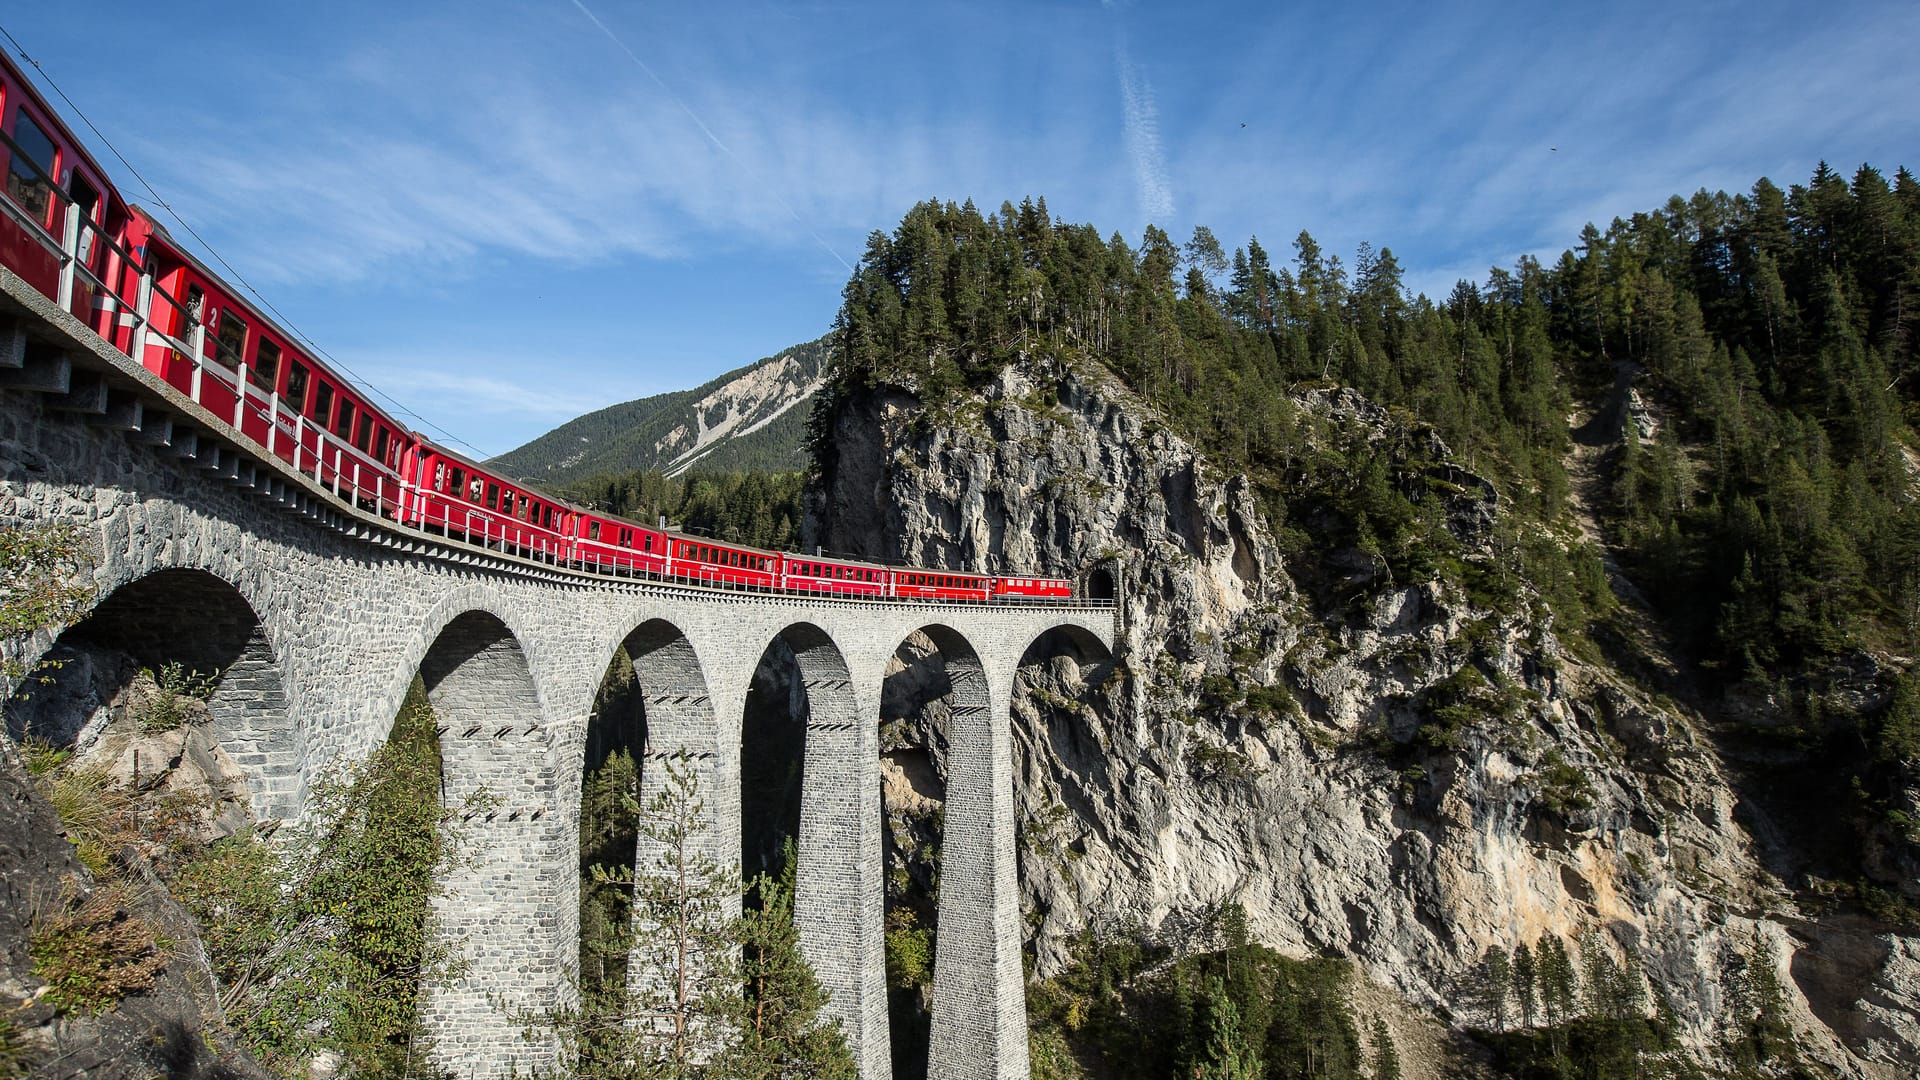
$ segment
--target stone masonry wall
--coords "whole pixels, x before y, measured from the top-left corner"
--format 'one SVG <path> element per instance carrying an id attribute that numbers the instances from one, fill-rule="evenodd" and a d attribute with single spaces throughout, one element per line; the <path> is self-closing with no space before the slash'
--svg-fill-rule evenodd
<path id="1" fill-rule="evenodd" d="M 840 602 L 579 578 L 414 536 L 396 541 L 376 521 L 348 510 L 316 511 L 312 486 L 263 454 L 209 473 L 204 461 L 49 407 L 43 394 L 0 388 L 0 528 L 60 522 L 80 527 L 96 553 L 92 579 L 102 617 L 86 633 L 112 633 L 114 619 L 190 640 L 205 630 L 191 615 L 213 599 L 255 617 L 228 669 L 222 740 L 248 771 L 257 815 L 297 817 L 308 783 L 333 765 L 360 761 L 386 736 L 409 683 L 422 676 L 440 718 L 448 806 L 485 791 L 468 824 L 476 858 L 451 876 L 438 910 L 443 931 L 458 937 L 467 973 L 430 991 L 425 1014 L 445 1065 L 460 1075 L 490 1076 L 551 1061 L 550 1043 L 527 1044 L 513 1015 L 562 1005 L 577 952 L 577 818 L 588 711 L 614 650 L 642 626 L 655 644 L 634 658 L 648 707 L 649 753 L 688 752 L 702 762 L 716 858 L 730 866 L 739 858 L 740 716 L 756 662 L 776 637 L 794 646 L 811 705 L 804 772 L 798 912 L 802 942 L 860 1059 L 864 1080 L 887 1078 L 877 717 L 886 658 L 919 629 L 969 659 L 967 719 L 956 727 L 936 992 L 936 1051 L 949 1057 L 936 1076 L 1026 1077 L 1007 702 L 1021 655 L 1050 629 L 1066 624 L 1111 644 L 1110 611 Z M 196 571 L 202 586 L 170 601 L 135 584 L 171 571 Z M 79 348 L 85 341 L 55 313 L 33 329 Z M 149 386 L 135 388 L 214 431 L 218 422 Z M 30 662 L 54 644 L 50 631 L 6 648 Z"/>

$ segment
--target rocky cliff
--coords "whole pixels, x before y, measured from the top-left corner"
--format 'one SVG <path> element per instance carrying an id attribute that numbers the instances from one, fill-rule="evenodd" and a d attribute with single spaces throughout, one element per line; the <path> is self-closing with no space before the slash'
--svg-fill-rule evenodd
<path id="1" fill-rule="evenodd" d="M 1031 667 L 1015 708 L 1023 886 L 1039 973 L 1057 969 L 1082 928 L 1139 927 L 1169 940 L 1192 934 L 1225 902 L 1242 904 L 1255 938 L 1290 954 L 1348 956 L 1371 978 L 1448 1021 L 1486 1024 L 1467 993 L 1485 952 L 1555 936 L 1636 961 L 1696 1052 L 1716 1045 L 1755 987 L 1754 964 L 1773 969 L 1806 1052 L 1849 1076 L 1910 1075 L 1920 1062 L 1920 940 L 1803 910 L 1762 857 L 1708 720 L 1623 673 L 1590 644 L 1561 640 L 1546 602 L 1529 591 L 1471 588 L 1445 574 L 1409 587 L 1357 547 L 1321 551 L 1319 567 L 1291 566 L 1274 534 L 1275 508 L 1260 506 L 1243 478 L 1220 474 L 1098 366 L 1045 359 L 1006 369 L 974 397 L 929 411 L 909 386 L 844 387 L 830 421 L 831 450 L 809 495 L 810 543 L 878 558 L 993 572 L 1075 575 L 1084 589 L 1114 588 L 1124 609 L 1125 643 L 1116 661 L 1068 655 Z M 1456 465 L 1402 469 L 1393 481 L 1441 504 L 1471 583 L 1512 573 L 1493 486 Z M 1306 422 L 1362 440 L 1433 440 L 1348 391 L 1297 397 Z M 939 785 L 900 763 L 888 772 L 896 806 L 938 795 Z M 901 685 L 923 681 L 903 655 Z M 1287 526 L 1315 532 L 1311 514 Z"/>

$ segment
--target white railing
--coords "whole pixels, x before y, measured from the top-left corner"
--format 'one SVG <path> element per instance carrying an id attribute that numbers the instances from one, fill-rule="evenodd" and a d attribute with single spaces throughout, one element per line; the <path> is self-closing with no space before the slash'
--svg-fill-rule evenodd
<path id="1" fill-rule="evenodd" d="M 144 367 L 149 349 L 158 344 L 192 358 L 187 396 L 205 409 L 215 387 L 220 400 L 232 396 L 232 409 L 217 416 L 242 437 L 279 458 L 281 437 L 293 440 L 288 460 L 296 474 L 310 476 L 315 486 L 357 509 L 370 498 L 376 516 L 423 534 L 428 531 L 424 501 L 437 496 L 450 504 L 444 538 L 451 541 L 453 528 L 461 528 L 464 542 L 492 552 L 611 577 L 676 583 L 701 588 L 795 596 L 986 606 L 1017 605 L 1109 609 L 1115 601 L 1070 597 L 991 596 L 982 600 L 915 598 L 858 590 L 838 579 L 808 579 L 815 587 L 797 585 L 791 575 L 780 585 L 729 581 L 718 566 L 660 555 L 661 571 L 634 565 L 618 545 L 582 541 L 547 529 L 503 522 L 497 515 L 454 496 L 409 487 L 395 469 L 309 420 L 272 391 L 254 386 L 243 357 L 232 366 L 207 360 L 205 324 L 194 318 L 186 342 L 153 327 L 155 298 L 183 312 L 186 307 L 157 283 L 151 267 L 84 218 L 78 205 L 2 132 L 0 136 L 15 160 L 29 165 L 61 208 L 62 235 L 56 239 L 30 212 L 0 193 L 0 209 L 56 260 L 59 269 L 54 300 L 70 312 L 80 284 L 97 291 L 96 303 L 105 326 L 129 328 L 127 356 Z M 132 312 L 124 313 L 122 293 L 87 264 L 101 252 L 110 278 L 134 271 Z M 250 415 L 265 428 L 264 443 L 253 441 L 245 430 Z M 463 526 L 452 526 L 454 512 L 464 513 Z"/>

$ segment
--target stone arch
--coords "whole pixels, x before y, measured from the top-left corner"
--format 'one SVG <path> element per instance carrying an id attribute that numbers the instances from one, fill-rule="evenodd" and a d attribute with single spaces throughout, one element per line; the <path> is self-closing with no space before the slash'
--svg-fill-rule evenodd
<path id="1" fill-rule="evenodd" d="M 418 672 L 434 711 L 441 742 L 443 803 L 462 826 L 466 837 L 433 905 L 440 939 L 455 943 L 463 962 L 448 983 L 428 988 L 421 1019 L 444 1065 L 464 1067 L 484 1060 L 497 1072 L 552 1065 L 553 1047 L 525 1043 L 517 1016 L 557 1007 L 572 963 L 561 954 L 561 943 L 575 938 L 572 880 L 559 871 L 570 845 L 562 814 L 553 812 L 556 774 L 552 736 L 520 638 L 491 610 L 466 610 L 442 624 L 419 660 Z"/>
<path id="2" fill-rule="evenodd" d="M 1122 713 L 1120 697 L 1129 687 L 1116 677 L 1115 658 L 1104 642 L 1084 627 L 1065 623 L 1048 629 L 1028 643 L 1013 673 L 1010 707 L 1016 813 L 1022 823 L 1021 878 L 1036 902 L 1037 925 L 1028 928 L 1038 969 L 1051 972 L 1067 961 L 1073 936 L 1083 928 L 1054 918 L 1053 891 L 1073 889 L 1067 866 L 1111 814 L 1116 780 L 1110 773 L 1109 741 L 1119 735 L 1110 725 Z"/>
<path id="3" fill-rule="evenodd" d="M 585 744 L 579 767 L 581 783 L 579 810 L 582 876 L 588 861 L 610 864 L 617 858 L 637 872 L 644 872 L 658 857 L 630 821 L 619 821 L 611 841 L 602 841 L 599 853 L 586 846 L 587 785 L 615 751 L 624 750 L 633 757 L 633 793 L 643 812 L 666 778 L 661 763 L 675 757 L 690 764 L 708 810 L 709 844 L 718 845 L 720 808 L 713 795 L 718 757 L 714 709 L 703 665 L 692 643 L 680 627 L 663 618 L 649 618 L 606 649 L 607 658 L 585 729 Z M 649 977 L 619 961 L 602 970 L 582 968 L 582 987 L 611 978 L 642 979 Z M 609 918 L 624 918 L 628 909 L 616 904 L 602 913 Z M 583 963 L 592 959 L 583 943 L 575 948 Z M 583 899 L 582 915 L 590 905 Z"/>
<path id="4" fill-rule="evenodd" d="M 209 675 L 214 681 L 205 705 L 218 750 L 229 762 L 203 761 L 199 767 L 213 774 L 229 764 L 245 776 L 246 796 L 255 819 L 290 819 L 301 811 L 310 777 L 308 741 L 293 712 L 285 674 L 272 638 L 249 600 L 234 583 L 205 570 L 173 568 L 154 571 L 120 584 L 38 658 L 52 661 L 48 684 L 29 684 L 6 705 L 8 733 L 16 739 L 35 734 L 63 746 L 91 743 L 114 717 L 110 704 L 125 714 L 124 695 L 141 669 L 160 674 L 175 664 L 180 672 Z M 190 735 L 181 736 L 180 755 L 203 755 L 209 750 Z"/>
<path id="5" fill-rule="evenodd" d="M 978 974 L 970 958 L 984 955 L 977 931 L 995 924 L 978 891 L 973 830 L 978 827 L 979 762 L 973 755 L 981 728 L 990 723 L 991 694 L 980 654 L 965 635 L 947 624 L 928 624 L 907 635 L 891 654 L 880 716 L 883 782 L 881 796 L 890 882 L 905 878 L 907 888 L 916 892 L 933 887 L 924 877 L 930 869 L 909 848 L 930 846 L 939 853 L 938 884 L 930 896 L 887 896 L 890 921 L 911 912 L 924 929 L 933 931 L 935 945 L 931 1016 L 919 1011 L 918 1003 L 895 990 L 889 998 L 895 1080 L 918 1080 L 939 1069 L 939 1058 L 954 1048 L 935 1045 L 943 1038 L 952 1041 L 955 1013 L 946 999 L 976 992 L 955 988 Z M 953 868 L 962 876 L 951 896 L 947 887 Z M 936 907 L 929 919 L 928 900 Z"/>
<path id="6" fill-rule="evenodd" d="M 863 691 L 848 653 L 830 633 L 813 622 L 795 622 L 780 629 L 760 655 L 779 647 L 791 653 L 796 682 L 794 703 L 804 711 L 795 914 L 802 950 L 829 995 L 828 1014 L 839 1018 L 863 1064 L 861 1076 L 881 1075 L 886 1060 L 884 951 L 881 922 L 878 807 L 871 797 L 878 781 L 874 725 L 864 720 Z"/>

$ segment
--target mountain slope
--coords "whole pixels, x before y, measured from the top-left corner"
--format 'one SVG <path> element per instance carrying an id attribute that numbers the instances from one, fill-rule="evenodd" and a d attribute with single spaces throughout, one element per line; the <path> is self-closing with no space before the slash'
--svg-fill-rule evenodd
<path id="1" fill-rule="evenodd" d="M 587 414 L 492 460 L 492 464 L 512 474 L 551 483 L 565 483 L 596 474 L 631 470 L 657 470 L 676 476 L 692 468 L 791 471 L 804 467 L 805 405 L 820 386 L 827 352 L 824 338 L 795 346 L 726 374 L 698 388 L 638 399 Z"/>
<path id="2" fill-rule="evenodd" d="M 1573 1075 L 1528 1064 L 1564 1055 L 1567 1023 L 1621 1022 L 1624 1068 L 1591 1061 L 1578 1075 L 1640 1074 L 1649 1021 L 1667 1046 L 1735 1075 L 1913 1076 L 1920 1055 L 1920 669 L 1911 658 L 1920 600 L 1920 502 L 1906 464 L 1920 410 L 1905 375 L 1920 365 L 1909 300 L 1920 283 L 1920 181 L 1862 170 L 1851 188 L 1822 166 L 1810 187 L 1699 197 L 1583 237 L 1551 270 L 1531 258 L 1435 302 L 1406 294 L 1390 252 L 1362 247 L 1352 277 L 1302 232 L 1293 268 L 1279 271 L 1254 241 L 1228 258 L 1204 230 L 1183 249 L 1150 227 L 1137 253 L 1095 227 L 1055 223 L 1032 201 L 983 219 L 972 206 L 923 204 L 867 254 L 850 285 L 816 439 L 803 542 L 877 558 L 984 572 L 1068 574 L 1121 597 L 1125 637 L 1116 658 L 1064 642 L 1034 652 L 1012 710 L 1021 884 L 1036 976 L 1057 979 L 1087 965 L 1089 940 L 1213 949 L 1219 924 L 1292 957 L 1339 957 L 1494 1047 L 1503 1075 Z M 913 851 L 937 850 L 946 737 L 931 705 L 888 730 L 889 821 L 926 821 L 889 855 L 889 900 L 912 905 Z M 1204 1031 L 1077 1046 L 1089 1077 L 1190 1075 Z M 1536 1024 L 1536 990 L 1560 1002 Z"/>

